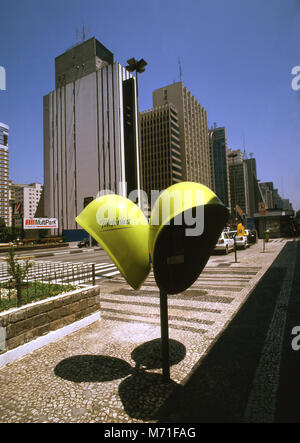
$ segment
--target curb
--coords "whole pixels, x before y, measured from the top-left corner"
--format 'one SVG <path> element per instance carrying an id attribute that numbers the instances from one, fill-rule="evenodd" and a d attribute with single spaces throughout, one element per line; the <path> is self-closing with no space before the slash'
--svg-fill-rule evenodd
<path id="1" fill-rule="evenodd" d="M 67 251 L 59 252 L 55 252 L 39 253 L 34 255 L 26 256 L 18 256 L 16 257 L 20 260 L 25 259 L 30 259 L 37 258 L 54 256 L 58 255 L 62 256 L 63 255 L 73 254 L 82 253 L 86 251 L 87 250 L 81 249 L 76 249 Z M 92 252 L 94 252 L 100 250 L 102 250 L 102 248 L 95 248 L 87 251 Z M 0 261 L 5 261 L 6 257 L 0 257 Z"/>

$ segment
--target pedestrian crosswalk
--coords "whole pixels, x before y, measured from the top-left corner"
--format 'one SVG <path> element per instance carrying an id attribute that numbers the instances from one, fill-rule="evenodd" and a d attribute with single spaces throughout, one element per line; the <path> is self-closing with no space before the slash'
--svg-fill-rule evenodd
<path id="1" fill-rule="evenodd" d="M 110 278 L 114 276 L 119 275 L 120 273 L 117 268 L 116 265 L 112 264 L 102 263 L 100 264 L 96 264 L 95 267 L 96 273 L 96 277 L 103 277 Z"/>
<path id="2" fill-rule="evenodd" d="M 168 295 L 169 317 L 169 325 L 170 329 L 203 334 L 213 334 L 215 330 L 220 328 L 240 303 L 244 295 L 249 292 L 249 288 L 257 277 L 261 268 L 257 266 L 239 266 L 228 262 L 225 267 L 217 261 L 206 266 L 198 279 L 188 290 L 176 295 Z M 91 284 L 94 278 L 101 285 L 101 279 L 108 279 L 112 285 L 112 289 L 108 292 L 104 292 L 100 289 L 101 318 L 105 320 L 160 326 L 160 308 L 159 291 L 156 284 L 153 272 L 151 272 L 141 288 L 137 291 L 133 290 L 126 282 L 115 265 L 110 262 L 94 263 L 55 262 L 34 261 L 27 278 L 28 282 L 36 280 L 60 284 L 70 284 L 74 285 Z M 7 266 L 3 265 L 0 274 L 0 282 L 8 280 Z"/>
<path id="3" fill-rule="evenodd" d="M 243 297 L 249 291 L 249 287 L 257 276 L 261 268 L 240 266 L 225 269 L 214 266 L 207 266 L 194 284 L 188 290 L 176 295 L 168 295 L 169 317 L 169 328 L 199 334 L 213 334 L 222 327 Z M 156 326 L 160 326 L 160 308 L 159 291 L 156 284 L 153 273 L 151 273 L 139 291 L 133 290 L 120 275 L 110 279 L 115 283 L 124 283 L 121 288 L 116 285 L 116 289 L 111 292 L 100 292 L 101 314 L 101 319 L 120 322 L 141 323 Z"/>
<path id="4" fill-rule="evenodd" d="M 55 262 L 45 261 L 38 261 L 30 260 L 32 265 L 25 280 L 29 282 L 36 281 L 51 282 L 59 284 L 71 284 L 76 285 L 83 284 L 90 284 L 93 279 L 93 268 L 95 271 L 95 278 L 111 278 L 121 274 L 113 263 L 100 263 L 96 264 L 92 263 L 79 263 L 60 261 Z M 8 266 L 5 262 L 1 264 L 0 271 L 0 283 L 4 283 L 12 278 L 8 272 Z M 18 262 L 22 264 L 22 260 Z"/>

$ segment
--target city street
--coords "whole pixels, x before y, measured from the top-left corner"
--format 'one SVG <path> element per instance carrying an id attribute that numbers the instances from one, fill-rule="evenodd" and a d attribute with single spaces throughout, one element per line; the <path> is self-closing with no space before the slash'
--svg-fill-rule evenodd
<path id="1" fill-rule="evenodd" d="M 299 118 L 300 64 L 298 47 L 300 11 L 299 2 L 266 1 L 238 2 L 166 2 L 101 2 L 93 0 L 45 1 L 1 2 L 3 44 L 0 59 L 0 423 L 105 423 L 105 438 L 196 438 L 177 423 L 269 423 L 300 422 L 300 298 L 300 267 Z M 130 433 L 145 423 L 153 432 Z M 124 433 L 109 424 L 123 424 Z"/>
<path id="2" fill-rule="evenodd" d="M 159 295 L 152 273 L 139 291 L 133 291 L 113 268 L 109 269 L 110 276 L 105 278 L 99 270 L 101 317 L 99 321 L 0 369 L 0 414 L 2 422 L 139 422 L 268 421 L 300 421 L 300 416 L 296 407 L 297 389 L 292 386 L 295 381 L 298 355 L 291 347 L 291 331 L 299 322 L 295 308 L 298 302 L 295 296 L 299 278 L 295 271 L 300 258 L 299 242 L 273 238 L 266 246 L 264 253 L 261 241 L 244 251 L 238 251 L 236 264 L 234 253 L 225 256 L 218 254 L 212 256 L 197 282 L 184 293 L 168 297 L 170 346 L 171 382 L 165 385 L 161 379 Z M 46 257 L 53 261 L 96 262 L 102 267 L 111 264 L 104 251 L 96 250 Z"/>

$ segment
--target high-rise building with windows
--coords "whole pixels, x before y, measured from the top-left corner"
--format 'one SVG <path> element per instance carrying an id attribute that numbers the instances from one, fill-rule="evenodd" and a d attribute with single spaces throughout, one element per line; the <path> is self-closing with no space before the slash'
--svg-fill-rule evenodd
<path id="1" fill-rule="evenodd" d="M 270 209 L 274 208 L 273 192 L 274 188 L 273 182 L 262 182 L 258 184 L 263 198 L 263 203 L 265 203 L 265 205 L 266 209 Z"/>
<path id="2" fill-rule="evenodd" d="M 43 189 L 43 185 L 39 183 L 23 184 L 11 183 L 11 187 L 13 195 L 14 200 L 14 204 L 18 207 L 20 212 L 18 217 L 15 220 L 15 226 L 21 226 L 22 220 L 24 218 L 35 218 L 36 212 L 42 193 Z"/>
<path id="3" fill-rule="evenodd" d="M 249 201 L 249 216 L 252 217 L 258 212 L 259 203 L 264 201 L 263 195 L 259 186 L 257 176 L 256 159 L 251 157 L 243 160 L 246 166 L 247 174 L 248 187 Z"/>
<path id="4" fill-rule="evenodd" d="M 8 146 L 9 128 L 6 124 L 0 122 L 0 216 L 5 222 L 8 227 L 10 221 L 9 212 L 9 150 Z"/>
<path id="5" fill-rule="evenodd" d="M 76 240 L 78 231 L 82 228 L 76 224 L 75 217 L 82 211 L 86 197 L 96 197 L 99 191 L 108 190 L 126 195 L 125 181 L 127 184 L 127 191 L 140 188 L 140 180 L 136 88 L 135 78 L 122 66 L 114 60 L 114 55 L 93 37 L 57 57 L 55 61 L 55 83 L 56 89 L 44 97 L 44 217 L 57 217 L 60 235 L 64 232 L 67 239 L 69 234 Z"/>
<path id="6" fill-rule="evenodd" d="M 234 216 L 238 214 L 240 215 L 239 211 L 241 210 L 244 215 L 249 215 L 249 205 L 248 182 L 248 177 L 246 165 L 244 161 L 242 152 L 238 149 L 239 150 L 229 150 L 228 153 L 229 168 L 230 184 L 231 206 L 232 215 Z"/>
<path id="7" fill-rule="evenodd" d="M 177 82 L 162 88 L 158 89 L 153 92 L 153 106 L 155 107 L 170 104 L 174 105 L 178 114 L 180 145 L 182 164 L 182 176 L 183 180 L 193 181 L 204 184 L 210 188 L 212 187 L 211 168 L 207 115 L 206 111 L 188 89 L 184 86 L 182 82 Z"/>
<path id="8" fill-rule="evenodd" d="M 226 207 L 230 210 L 231 206 L 230 187 L 229 173 L 228 152 L 227 146 L 226 127 L 220 127 L 218 128 L 214 128 L 209 130 L 209 134 L 211 157 L 212 185 L 214 191 Z"/>
<path id="9" fill-rule="evenodd" d="M 179 128 L 177 110 L 173 105 L 167 104 L 140 113 L 141 131 L 141 152 L 143 176 L 142 184 L 144 190 L 147 194 L 149 202 L 151 197 L 151 190 L 157 190 L 161 191 L 174 184 L 182 181 L 182 174 L 181 157 L 179 137 Z"/>

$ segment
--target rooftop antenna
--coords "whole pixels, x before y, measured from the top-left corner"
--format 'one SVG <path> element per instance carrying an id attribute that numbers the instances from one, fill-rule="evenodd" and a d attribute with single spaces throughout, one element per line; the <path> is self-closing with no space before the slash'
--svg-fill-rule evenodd
<path id="1" fill-rule="evenodd" d="M 82 28 L 82 41 L 85 41 L 86 37 L 85 26 L 83 23 Z"/>
<path id="2" fill-rule="evenodd" d="M 76 34 L 76 46 L 79 42 L 79 30 L 77 24 L 76 26 L 76 32 L 75 30 Z"/>
<path id="3" fill-rule="evenodd" d="M 182 68 L 180 58 L 179 56 L 178 58 L 179 72 L 180 82 L 182 82 Z"/>
<path id="4" fill-rule="evenodd" d="M 243 132 L 243 159 L 246 160 L 248 159 L 247 154 L 245 147 L 245 135 Z"/>

